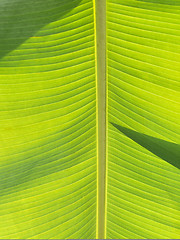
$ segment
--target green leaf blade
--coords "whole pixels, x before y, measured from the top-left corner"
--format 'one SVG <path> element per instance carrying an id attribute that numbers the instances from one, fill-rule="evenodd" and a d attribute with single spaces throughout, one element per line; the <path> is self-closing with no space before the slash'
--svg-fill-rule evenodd
<path id="1" fill-rule="evenodd" d="M 97 160 L 96 153 L 96 94 L 94 40 L 94 23 L 93 2 L 88 0 L 78 1 L 44 1 L 38 0 L 35 4 L 29 1 L 0 2 L 1 8 L 0 58 L 1 102 L 1 156 L 0 169 L 1 173 L 0 186 L 1 195 L 0 216 L 0 238 L 34 239 L 55 238 L 95 238 L 96 234 L 96 164 Z"/>
<path id="2" fill-rule="evenodd" d="M 178 28 L 179 20 L 178 16 L 180 9 L 179 1 L 143 1 L 121 1 L 109 0 L 107 7 L 107 19 L 108 83 L 108 138 L 107 215 L 107 233 L 106 237 L 111 239 L 124 238 L 130 239 L 137 238 L 150 239 L 171 238 L 176 239 L 180 236 L 179 221 L 179 198 L 180 194 L 179 183 L 179 157 L 178 153 L 179 143 L 179 71 L 180 67 L 179 56 L 179 47 L 180 33 Z"/>

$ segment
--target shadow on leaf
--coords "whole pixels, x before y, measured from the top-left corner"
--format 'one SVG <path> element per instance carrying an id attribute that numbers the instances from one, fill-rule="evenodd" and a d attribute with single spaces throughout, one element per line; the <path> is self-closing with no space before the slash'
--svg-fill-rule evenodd
<path id="1" fill-rule="evenodd" d="M 170 142 L 160 139 L 146 135 L 147 134 L 140 133 L 125 127 L 123 127 L 114 123 L 111 123 L 112 125 L 122 133 L 131 139 L 157 156 L 174 166 L 180 169 L 180 145 L 175 143 Z"/>
<path id="2" fill-rule="evenodd" d="M 74 8 L 80 4 L 81 0 L 7 0 L 5 1 L 0 1 L 0 58 L 2 58 L 22 44 L 25 41 L 36 34 L 41 28 L 50 23 L 61 19 Z M 8 164 L 3 168 L 0 169 L 0 188 L 1 196 L 8 194 L 11 192 L 17 192 L 19 188 L 24 184 L 28 184 L 24 188 L 28 186 L 29 182 L 48 175 L 52 173 L 59 172 L 65 169 L 69 166 L 70 162 L 59 162 L 58 166 L 54 165 L 51 169 L 46 167 L 47 163 L 51 163 L 60 159 L 64 154 L 60 152 L 52 154 L 53 153 L 47 153 L 45 158 L 41 156 L 47 152 L 47 146 L 42 146 L 38 151 L 34 148 L 35 154 L 34 156 L 30 151 L 24 151 L 12 161 L 16 164 Z M 11 162 L 13 156 L 7 156 L 7 161 Z M 62 29 L 58 29 L 59 33 Z M 53 141 L 58 141 L 59 138 Z"/>
<path id="3" fill-rule="evenodd" d="M 15 49 L 25 41 L 29 38 L 33 36 L 36 32 L 44 26 L 52 22 L 56 21 L 60 19 L 79 4 L 82 0 L 35 0 L 7 0 L 5 1 L 0 1 L 0 58 L 4 57 L 4 56 Z"/>

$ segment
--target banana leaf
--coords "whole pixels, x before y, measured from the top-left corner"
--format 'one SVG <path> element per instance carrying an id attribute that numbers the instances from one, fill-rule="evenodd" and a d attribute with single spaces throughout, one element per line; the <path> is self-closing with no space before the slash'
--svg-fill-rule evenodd
<path id="1" fill-rule="evenodd" d="M 0 169 L 0 239 L 153 239 L 180 239 L 180 137 L 179 117 L 180 37 L 180 0 L 174 0 L 33 0 L 0 0 Z"/>

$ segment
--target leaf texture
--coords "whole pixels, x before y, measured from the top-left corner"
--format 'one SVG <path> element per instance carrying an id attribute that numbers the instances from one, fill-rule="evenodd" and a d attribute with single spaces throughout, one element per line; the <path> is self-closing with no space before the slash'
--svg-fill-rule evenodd
<path id="1" fill-rule="evenodd" d="M 108 141 L 107 194 L 107 224 L 106 235 L 107 239 L 180 239 L 180 172 L 179 135 L 180 131 L 179 102 L 180 50 L 179 46 L 180 38 L 179 23 L 180 25 L 180 0 L 107 0 L 107 43 L 108 87 Z"/>
<path id="2" fill-rule="evenodd" d="M 0 0 L 0 112 L 0 155 L 0 239 L 40 239 L 95 238 L 96 230 L 96 115 L 96 89 L 95 74 L 94 25 L 93 2 L 89 0 L 42 0 L 11 0 Z"/>
<path id="3" fill-rule="evenodd" d="M 97 89 L 95 69 L 96 62 L 95 51 L 95 42 L 94 5 L 92 0 L 0 0 L 0 150 L 0 239 L 95 239 L 97 235 L 97 165 L 97 106 L 96 95 Z M 108 113 L 107 140 L 107 184 L 106 239 L 180 239 L 180 192 L 179 183 L 180 179 L 179 102 L 180 50 L 179 46 L 180 38 L 179 24 L 180 0 L 107 0 L 107 107 Z"/>

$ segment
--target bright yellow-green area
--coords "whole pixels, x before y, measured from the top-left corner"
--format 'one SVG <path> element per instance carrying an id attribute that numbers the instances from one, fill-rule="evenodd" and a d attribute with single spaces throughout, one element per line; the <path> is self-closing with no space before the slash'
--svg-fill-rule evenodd
<path id="1" fill-rule="evenodd" d="M 87 239 L 104 238 L 104 231 L 106 239 L 180 239 L 180 105 L 180 81 L 180 0 L 107 0 L 107 14 L 104 0 L 0 0 L 0 176 L 0 239 Z M 109 115 L 104 115 L 107 109 Z"/>
<path id="2" fill-rule="evenodd" d="M 34 1 L 28 0 L 12 1 L 0 0 L 0 132 L 0 239 L 39 239 L 96 238 L 96 161 L 96 98 L 94 34 L 93 0 L 38 0 Z"/>
<path id="3" fill-rule="evenodd" d="M 108 161 L 107 212 L 107 220 L 106 239 L 180 239 L 180 157 L 179 151 L 180 115 L 179 99 L 180 57 L 180 0 L 108 0 L 107 13 L 108 94 Z"/>

